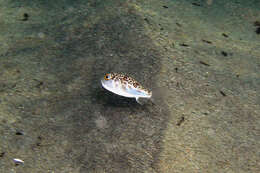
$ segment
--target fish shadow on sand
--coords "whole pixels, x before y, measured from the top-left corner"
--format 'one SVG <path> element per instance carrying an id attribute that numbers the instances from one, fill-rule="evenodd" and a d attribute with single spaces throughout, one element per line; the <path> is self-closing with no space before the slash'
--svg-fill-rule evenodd
<path id="1" fill-rule="evenodd" d="M 141 105 L 137 103 L 135 98 L 128 98 L 121 96 L 115 94 L 105 90 L 104 88 L 100 87 L 95 89 L 94 90 L 92 93 L 92 103 L 96 103 L 101 104 L 105 106 L 112 107 L 129 107 L 136 108 L 141 106 Z"/>

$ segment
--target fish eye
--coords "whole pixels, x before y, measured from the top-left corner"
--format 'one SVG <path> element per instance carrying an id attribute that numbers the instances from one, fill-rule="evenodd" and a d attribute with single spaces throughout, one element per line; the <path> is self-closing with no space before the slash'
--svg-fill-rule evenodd
<path id="1" fill-rule="evenodd" d="M 108 74 L 107 73 L 104 77 L 105 80 L 109 80 L 110 79 L 110 75 Z"/>

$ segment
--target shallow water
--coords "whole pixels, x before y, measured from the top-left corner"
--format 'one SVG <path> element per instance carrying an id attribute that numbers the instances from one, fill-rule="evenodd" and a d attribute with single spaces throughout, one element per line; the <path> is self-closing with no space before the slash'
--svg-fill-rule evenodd
<path id="1" fill-rule="evenodd" d="M 260 172 L 260 106 L 260 33 L 260 2 L 239 0 L 171 1 L 146 0 L 136 1 L 109 0 L 105 1 L 84 0 L 75 1 L 67 0 L 46 2 L 37 0 L 25 2 L 0 0 L 0 172 L 6 173 L 15 172 L 57 172 L 61 173 L 102 172 L 188 172 Z M 139 105 L 135 100 L 118 96 L 101 88 L 100 78 L 107 72 L 127 73 L 145 86 L 161 92 L 156 104 Z M 13 159 L 21 159 L 24 163 L 16 165 Z"/>

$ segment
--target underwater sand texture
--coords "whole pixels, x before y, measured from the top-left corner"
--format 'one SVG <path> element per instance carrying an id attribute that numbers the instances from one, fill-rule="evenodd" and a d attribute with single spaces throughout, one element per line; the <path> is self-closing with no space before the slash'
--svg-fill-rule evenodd
<path id="1" fill-rule="evenodd" d="M 75 173 L 134 172 L 161 173 L 222 172 L 236 173 L 245 172 L 255 173 L 260 172 L 260 36 L 256 31 L 255 21 L 260 20 L 260 3 L 256 1 L 246 2 L 242 1 L 163 1 L 159 0 L 123 1 L 102 0 L 76 1 L 65 0 L 59 1 L 8 1 L 0 0 L 0 152 L 0 172 L 7 173 L 13 172 L 26 173 L 32 172 L 43 173 Z M 127 73 L 147 87 L 162 92 L 156 104 L 138 105 L 135 100 L 118 96 L 103 89 L 99 80 L 107 72 Z M 12 159 L 20 159 L 25 162 L 17 165 Z"/>

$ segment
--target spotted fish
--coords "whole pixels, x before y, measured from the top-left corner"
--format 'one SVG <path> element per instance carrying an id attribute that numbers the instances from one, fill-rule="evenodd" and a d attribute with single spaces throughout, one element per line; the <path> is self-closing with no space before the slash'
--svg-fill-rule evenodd
<path id="1" fill-rule="evenodd" d="M 101 83 L 103 87 L 109 91 L 121 96 L 132 98 L 135 98 L 138 103 L 141 104 L 140 98 L 142 98 L 151 99 L 152 95 L 152 92 L 145 88 L 135 80 L 132 78 L 126 75 L 114 73 L 108 73 L 101 79 Z"/>

